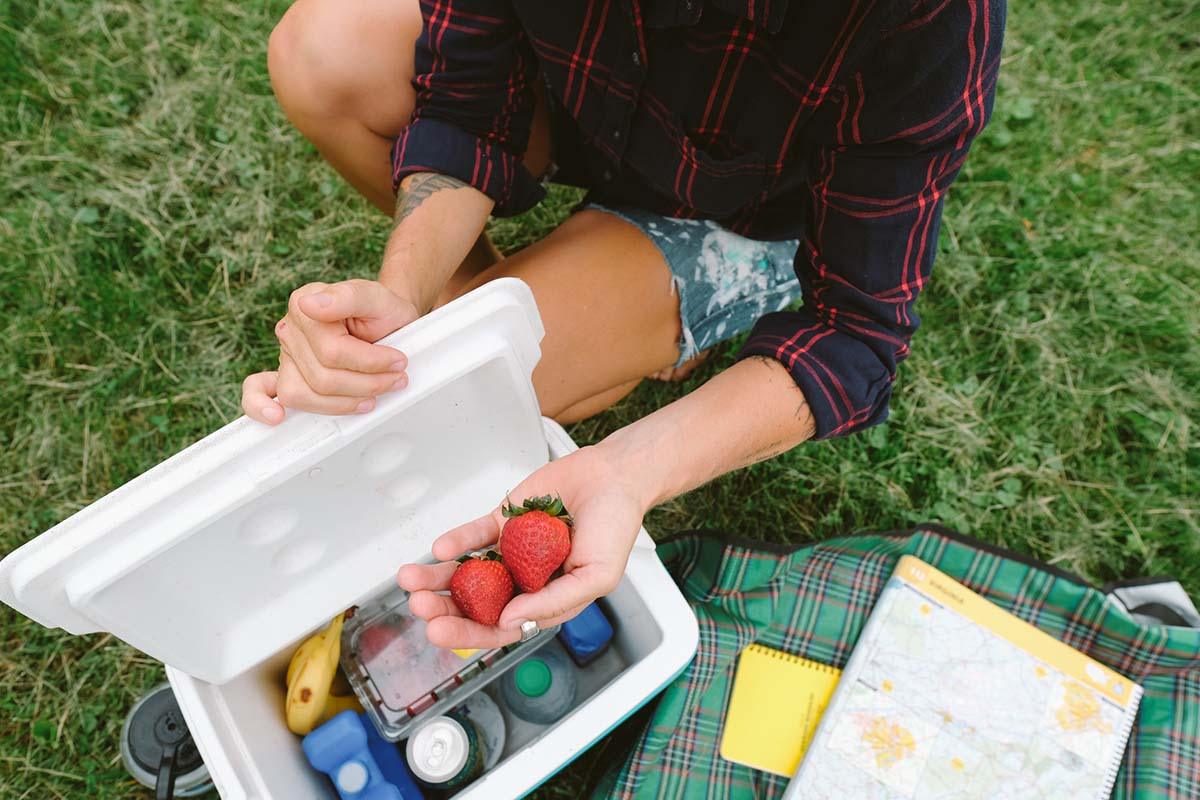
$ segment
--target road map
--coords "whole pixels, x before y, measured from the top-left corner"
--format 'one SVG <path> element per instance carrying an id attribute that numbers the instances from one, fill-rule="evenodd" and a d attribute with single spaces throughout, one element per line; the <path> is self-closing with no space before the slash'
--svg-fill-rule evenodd
<path id="1" fill-rule="evenodd" d="M 1080 677 L 1051 664 L 1057 652 L 1050 649 L 1045 660 L 908 582 L 893 579 L 879 602 L 785 798 L 845 798 L 891 800 L 1101 798 L 1127 735 L 1126 716 L 1135 712 L 1140 688 L 1078 654 L 1086 670 Z M 960 587 L 973 601 L 987 602 Z"/>

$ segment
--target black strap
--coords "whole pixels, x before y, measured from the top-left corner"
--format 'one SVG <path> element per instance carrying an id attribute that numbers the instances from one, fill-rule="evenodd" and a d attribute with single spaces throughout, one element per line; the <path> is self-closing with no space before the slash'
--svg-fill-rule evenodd
<path id="1" fill-rule="evenodd" d="M 1181 627 L 1192 627 L 1192 624 L 1173 608 L 1162 603 L 1152 602 L 1143 604 L 1129 610 L 1131 614 L 1146 616 L 1159 620 L 1162 624 Z"/>
<path id="2" fill-rule="evenodd" d="M 160 763 L 155 788 L 155 800 L 172 800 L 174 793 L 176 778 L 176 765 L 177 743 L 165 745 Z"/>

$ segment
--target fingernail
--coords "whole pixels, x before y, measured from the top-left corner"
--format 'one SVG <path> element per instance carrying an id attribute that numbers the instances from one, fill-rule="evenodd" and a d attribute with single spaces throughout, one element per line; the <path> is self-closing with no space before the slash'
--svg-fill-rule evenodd
<path id="1" fill-rule="evenodd" d="M 313 301 L 319 306 L 323 308 L 330 306 L 333 302 L 333 298 L 326 293 L 323 292 L 312 295 Z"/>
<path id="2" fill-rule="evenodd" d="M 264 418 L 272 422 L 277 422 L 283 418 L 283 411 L 278 405 L 272 404 L 263 407 L 261 412 Z"/>
<path id="3" fill-rule="evenodd" d="M 394 382 L 391 388 L 393 390 L 397 390 L 405 388 L 408 384 L 408 380 L 407 376 L 402 376 Z"/>
<path id="4" fill-rule="evenodd" d="M 368 399 L 359 403 L 356 408 L 356 413 L 366 413 L 372 410 L 375 406 L 375 399 Z"/>
<path id="5" fill-rule="evenodd" d="M 407 365 L 407 361 L 402 359 L 397 361 L 390 366 L 388 371 L 393 372 L 402 372 L 406 369 Z"/>

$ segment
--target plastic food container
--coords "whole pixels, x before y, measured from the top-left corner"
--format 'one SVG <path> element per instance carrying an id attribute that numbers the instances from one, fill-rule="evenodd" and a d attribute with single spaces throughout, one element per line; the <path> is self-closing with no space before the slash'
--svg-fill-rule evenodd
<path id="1" fill-rule="evenodd" d="M 326 776 L 312 769 L 283 719 L 285 670 L 295 647 L 337 613 L 353 605 L 363 606 L 393 590 L 398 565 L 428 558 L 432 542 L 443 531 L 487 512 L 516 484 L 541 465 L 576 448 L 560 426 L 540 417 L 531 381 L 543 332 L 531 291 L 517 279 L 491 282 L 383 340 L 409 354 L 409 388 L 382 397 L 371 414 L 336 418 L 294 413 L 274 429 L 240 418 L 108 495 L 0 561 L 0 600 L 36 621 L 77 635 L 105 630 L 164 663 L 179 704 L 219 793 L 227 800 L 333 800 L 338 796 Z M 619 587 L 603 601 L 615 633 L 603 662 L 612 669 L 580 683 L 576 709 L 551 726 L 512 725 L 500 761 L 456 796 L 491 799 L 519 797 L 541 783 L 647 701 L 687 665 L 698 643 L 695 617 L 655 554 L 653 541 L 641 531 Z"/>
<path id="2" fill-rule="evenodd" d="M 502 674 L 557 633 L 558 625 L 545 629 L 528 641 L 488 651 L 473 651 L 468 656 L 452 650 L 430 646 L 425 636 L 425 622 L 407 611 L 408 593 L 397 587 L 356 613 L 345 625 L 341 651 L 341 666 L 356 694 L 382 736 L 390 741 L 399 741 L 425 721 L 445 713 Z"/>

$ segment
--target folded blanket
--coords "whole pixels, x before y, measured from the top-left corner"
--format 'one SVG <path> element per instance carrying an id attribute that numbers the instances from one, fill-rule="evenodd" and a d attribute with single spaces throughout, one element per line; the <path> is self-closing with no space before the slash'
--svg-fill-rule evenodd
<path id="1" fill-rule="evenodd" d="M 1149 624 L 1076 576 L 933 525 L 907 532 L 848 536 L 793 550 L 769 549 L 761 543 L 731 541 L 714 533 L 688 533 L 660 543 L 659 553 L 696 612 L 700 627 L 699 648 L 694 662 L 663 692 L 627 762 L 598 791 L 603 796 L 634 799 L 773 798 L 781 795 L 788 780 L 723 760 L 717 752 L 739 652 L 753 642 L 843 668 L 869 614 L 899 557 L 909 553 L 931 564 L 1003 608 L 1143 685 L 1145 692 L 1113 794 L 1114 798 L 1200 798 L 1200 630 Z"/>

